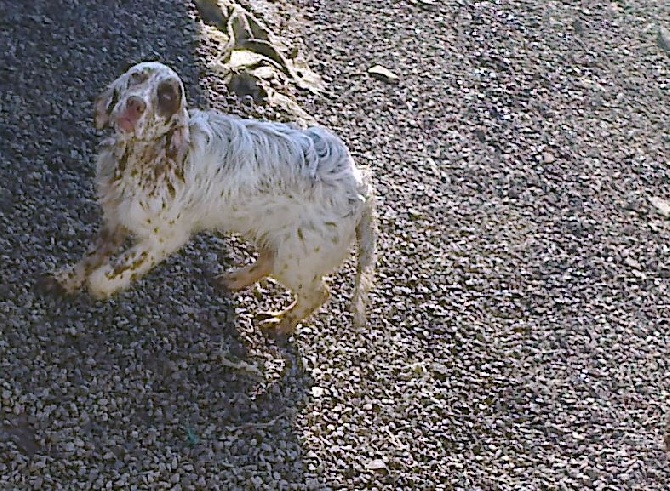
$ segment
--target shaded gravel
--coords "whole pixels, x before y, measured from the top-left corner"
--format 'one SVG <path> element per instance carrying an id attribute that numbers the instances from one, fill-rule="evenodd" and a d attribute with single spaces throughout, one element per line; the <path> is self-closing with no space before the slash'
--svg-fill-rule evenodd
<path id="1" fill-rule="evenodd" d="M 204 67 L 217 48 L 212 40 L 200 41 L 194 7 L 181 1 L 110 2 L 102 8 L 83 2 L 30 2 L 30 7 L 0 0 L 0 188 L 0 489 L 217 489 L 565 489 L 662 490 L 670 480 L 670 468 L 664 448 L 670 390 L 668 367 L 668 301 L 670 223 L 649 199 L 670 199 L 669 55 L 661 28 L 670 29 L 670 7 L 658 2 L 583 3 L 575 7 L 556 2 L 442 2 L 423 0 L 392 2 L 294 1 L 284 22 L 296 23 L 329 90 L 324 97 L 299 99 L 308 112 L 340 133 L 361 163 L 372 165 L 378 177 L 382 236 L 378 283 L 368 331 L 351 331 L 347 308 L 352 286 L 352 263 L 332 279 L 334 299 L 286 344 L 264 338 L 253 325 L 253 312 L 287 298 L 270 282 L 230 299 L 214 287 L 212 275 L 247 256 L 243 246 L 226 238 L 204 236 L 132 288 L 109 302 L 93 302 L 84 295 L 65 302 L 35 293 L 34 276 L 79 257 L 99 217 L 92 193 L 92 155 L 98 138 L 91 126 L 92 98 L 128 62 L 160 57 L 183 75 L 191 100 L 239 113 L 266 113 L 241 106 L 223 95 Z M 377 64 L 399 77 L 394 85 L 367 74 Z"/>

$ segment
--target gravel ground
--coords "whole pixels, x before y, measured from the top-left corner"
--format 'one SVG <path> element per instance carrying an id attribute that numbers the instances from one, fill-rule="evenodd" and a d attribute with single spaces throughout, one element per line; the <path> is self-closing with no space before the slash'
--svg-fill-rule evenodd
<path id="1" fill-rule="evenodd" d="M 353 331 L 346 310 L 352 287 L 352 263 L 332 279 L 334 299 L 287 343 L 264 338 L 253 325 L 253 313 L 287 297 L 271 282 L 231 298 L 215 288 L 211 275 L 246 257 L 244 246 L 226 237 L 205 236 L 128 291 L 108 302 L 94 302 L 84 295 L 65 301 L 35 293 L 35 276 L 79 257 L 99 218 L 91 184 L 96 136 L 91 124 L 92 98 L 127 62 L 157 57 L 176 67 L 187 83 L 190 100 L 244 113 L 220 92 L 207 68 L 215 44 L 199 37 L 201 24 L 190 3 L 176 0 L 107 3 L 38 0 L 25 4 L 0 0 L 0 320 L 0 489 L 411 489 L 512 490 L 576 489 L 661 490 L 670 482 L 670 466 L 663 446 L 670 391 L 668 309 L 670 224 L 658 199 L 670 199 L 670 68 L 670 41 L 658 27 L 670 28 L 668 2 L 481 2 L 412 0 L 392 2 L 292 1 L 287 18 L 309 48 L 311 65 L 327 84 L 325 96 L 300 95 L 299 102 L 317 120 L 335 129 L 350 145 L 359 162 L 373 166 L 379 183 L 381 236 L 378 284 L 367 330 Z M 394 84 L 369 76 L 367 70 L 378 63 L 400 77 Z"/>

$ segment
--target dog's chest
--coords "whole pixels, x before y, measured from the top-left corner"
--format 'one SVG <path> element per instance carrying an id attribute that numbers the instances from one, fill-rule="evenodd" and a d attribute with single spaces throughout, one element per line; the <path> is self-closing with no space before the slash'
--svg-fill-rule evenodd
<path id="1" fill-rule="evenodd" d="M 135 235 L 142 236 L 162 234 L 169 228 L 177 225 L 183 210 L 184 177 L 179 167 L 172 162 L 168 162 L 155 148 L 139 146 L 112 148 L 100 155 L 98 163 L 98 189 L 101 202 L 107 213 L 116 214 L 116 219 Z"/>
<path id="2" fill-rule="evenodd" d="M 120 220 L 124 226 L 137 235 L 148 235 L 156 232 L 170 223 L 169 208 L 166 202 L 153 196 L 148 196 L 143 193 L 137 193 L 120 202 L 118 206 L 118 212 Z"/>
<path id="3" fill-rule="evenodd" d="M 109 211 L 115 213 L 119 222 L 136 236 L 164 235 L 169 230 L 179 226 L 179 222 L 183 220 L 183 205 L 181 197 L 182 187 L 171 180 L 163 177 L 157 181 L 138 179 L 136 177 L 119 179 L 111 183 L 108 189 L 111 199 L 107 200 L 114 209 Z"/>

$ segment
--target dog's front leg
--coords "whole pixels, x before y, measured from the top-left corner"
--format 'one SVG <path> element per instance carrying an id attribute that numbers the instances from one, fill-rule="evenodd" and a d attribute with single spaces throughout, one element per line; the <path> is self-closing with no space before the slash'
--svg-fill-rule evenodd
<path id="1" fill-rule="evenodd" d="M 88 288 L 91 295 L 97 299 L 104 299 L 119 291 L 127 288 L 131 283 L 145 274 L 153 267 L 165 259 L 183 245 L 185 239 L 167 241 L 151 239 L 141 240 L 112 263 L 106 264 L 92 272 L 88 279 Z"/>
<path id="2" fill-rule="evenodd" d="M 49 278 L 48 285 L 53 289 L 60 289 L 69 294 L 74 294 L 82 288 L 89 274 L 95 269 L 108 262 L 110 257 L 118 250 L 127 236 L 127 231 L 120 225 L 105 222 L 98 233 L 93 245 L 85 256 L 77 263 L 73 267 L 69 267 L 58 271 Z"/>

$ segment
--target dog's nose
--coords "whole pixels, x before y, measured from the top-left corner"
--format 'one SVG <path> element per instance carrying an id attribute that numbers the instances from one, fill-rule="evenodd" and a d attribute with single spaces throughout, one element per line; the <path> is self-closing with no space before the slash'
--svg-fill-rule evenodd
<path id="1" fill-rule="evenodd" d="M 127 99 L 126 105 L 126 110 L 129 116 L 137 118 L 142 115 L 146 108 L 146 104 L 140 97 L 132 96 Z"/>

